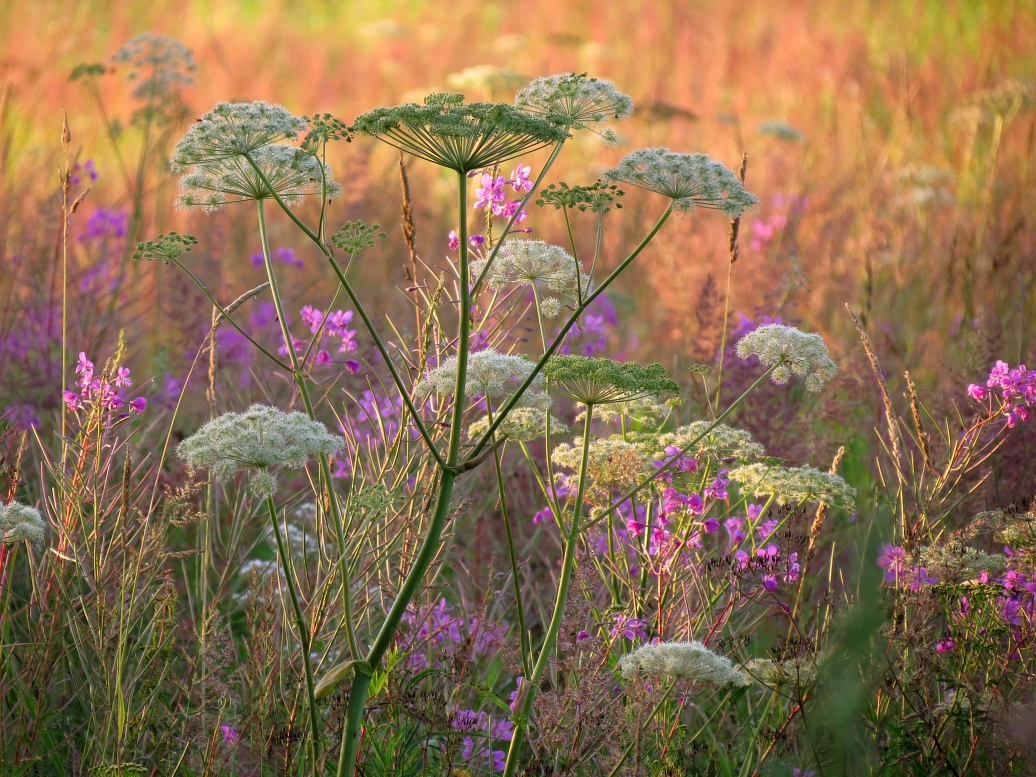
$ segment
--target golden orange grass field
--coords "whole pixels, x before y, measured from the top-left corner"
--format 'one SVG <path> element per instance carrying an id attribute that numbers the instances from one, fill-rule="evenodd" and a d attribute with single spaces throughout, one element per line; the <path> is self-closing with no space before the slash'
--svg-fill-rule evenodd
<path id="1" fill-rule="evenodd" d="M 862 311 L 885 357 L 934 379 L 957 350 L 957 321 L 982 318 L 981 334 L 998 355 L 1013 362 L 1028 351 L 1033 313 L 1033 148 L 1036 114 L 1026 99 L 989 109 L 1005 81 L 1034 78 L 1035 3 L 1008 0 L 677 2 L 576 2 L 569 0 L 414 2 L 65 2 L 14 0 L 0 10 L 3 207 L 9 214 L 4 252 L 10 255 L 20 234 L 57 225 L 33 225 L 36 203 L 54 187 L 62 109 L 67 109 L 79 158 L 93 157 L 103 174 L 87 205 L 116 206 L 126 198 L 96 107 L 84 86 L 67 78 L 78 62 L 105 61 L 124 41 L 146 30 L 178 37 L 192 49 L 199 67 L 186 99 L 198 115 L 220 99 L 266 99 L 302 114 L 329 111 L 347 120 L 367 109 L 435 89 L 452 88 L 450 75 L 479 64 L 499 65 L 531 77 L 578 69 L 612 80 L 637 101 L 635 118 L 618 126 L 622 144 L 610 149 L 585 133 L 572 143 L 552 180 L 587 183 L 632 147 L 655 145 L 708 153 L 736 169 L 743 151 L 749 152 L 748 185 L 764 204 L 742 227 L 741 258 L 733 269 L 733 309 L 783 311 L 828 336 L 843 357 L 854 346 L 844 302 Z M 728 268 L 725 221 L 713 212 L 674 220 L 621 287 L 637 310 L 625 320 L 652 356 L 670 359 L 708 352 L 717 340 L 716 318 L 703 312 L 721 303 Z M 381 304 L 401 305 L 403 245 L 395 225 L 400 199 L 393 152 L 362 139 L 333 149 L 332 162 L 347 194 L 332 210 L 332 221 L 359 217 L 392 225 L 390 241 L 364 264 L 365 291 Z M 170 207 L 175 185 L 158 160 L 148 174 L 147 236 L 162 229 L 188 230 L 211 240 L 201 271 L 229 299 L 253 280 L 244 258 L 258 246 L 248 227 L 253 214 L 179 215 Z M 412 163 L 421 253 L 432 264 L 445 255 L 445 233 L 452 227 L 450 179 L 421 163 Z M 171 269 L 154 267 L 138 275 L 137 304 L 151 331 L 168 339 L 185 318 L 181 299 L 170 299 Z M 626 209 L 610 223 L 608 257 L 615 258 L 665 206 L 657 196 L 631 190 Z M 763 251 L 751 249 L 752 220 L 774 216 L 773 196 L 790 193 L 808 196 L 808 209 Z M 120 74 L 100 79 L 106 110 L 124 121 L 136 107 Z M 312 269 L 291 288 L 294 306 L 318 301 L 322 269 Z M 536 236 L 562 241 L 562 225 L 552 211 L 534 213 Z M 800 141 L 760 132 L 762 122 L 785 122 L 803 133 Z M 934 187 L 904 179 L 902 170 L 939 169 Z M 126 159 L 134 159 L 138 135 L 127 129 L 121 141 Z M 469 98 L 511 99 L 514 90 L 491 95 L 467 88 Z"/>

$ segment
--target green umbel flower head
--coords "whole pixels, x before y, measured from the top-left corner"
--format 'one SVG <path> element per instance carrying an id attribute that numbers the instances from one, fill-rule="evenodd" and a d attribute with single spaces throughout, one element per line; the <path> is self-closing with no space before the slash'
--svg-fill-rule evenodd
<path id="1" fill-rule="evenodd" d="M 629 96 L 619 91 L 611 82 L 594 78 L 588 78 L 586 73 L 565 73 L 536 79 L 518 92 L 515 102 L 517 108 L 530 113 L 543 116 L 558 124 L 576 129 L 589 129 L 598 133 L 610 143 L 617 139 L 612 131 L 599 129 L 602 124 L 611 119 L 626 119 L 633 113 L 633 101 Z"/>
<path id="2" fill-rule="evenodd" d="M 205 424 L 194 434 L 179 444 L 177 454 L 193 469 L 211 467 L 213 477 L 220 482 L 227 482 L 242 468 L 260 470 L 249 478 L 249 487 L 255 497 L 264 498 L 276 492 L 276 481 L 269 471 L 270 467 L 303 468 L 311 456 L 335 454 L 345 446 L 344 438 L 329 433 L 324 425 L 298 412 L 285 413 L 273 407 L 256 404 L 243 413 L 227 413 Z"/>
<path id="3" fill-rule="evenodd" d="M 795 468 L 783 468 L 760 463 L 756 463 L 731 469 L 728 474 L 729 479 L 740 484 L 745 492 L 765 497 L 773 496 L 777 504 L 794 504 L 810 502 L 853 509 L 856 492 L 839 475 L 806 466 Z"/>
<path id="4" fill-rule="evenodd" d="M 618 166 L 604 173 L 606 179 L 615 182 L 622 182 L 661 194 L 673 200 L 673 211 L 688 212 L 698 207 L 720 210 L 731 219 L 739 217 L 748 209 L 759 204 L 758 198 L 746 191 L 738 176 L 723 164 L 715 161 L 705 154 L 689 154 L 677 153 L 664 148 L 649 148 L 632 152 L 623 158 Z"/>
<path id="5" fill-rule="evenodd" d="M 411 103 L 389 108 L 379 108 L 356 117 L 352 130 L 375 137 L 397 148 L 438 165 L 463 173 L 495 165 L 550 144 L 561 142 L 568 136 L 566 128 L 548 120 L 522 112 L 509 105 L 497 103 L 465 103 L 461 94 L 437 93 L 425 98 L 423 106 Z"/>
<path id="6" fill-rule="evenodd" d="M 633 362 L 621 364 L 608 359 L 570 355 L 552 356 L 543 369 L 543 375 L 552 389 L 582 404 L 593 405 L 623 402 L 642 397 L 651 396 L 660 397 L 677 394 L 681 391 L 679 385 L 667 376 L 662 365 L 655 363 L 645 367 Z"/>
<path id="7" fill-rule="evenodd" d="M 165 264 L 177 259 L 180 255 L 191 251 L 193 246 L 199 242 L 193 235 L 187 234 L 180 235 L 174 231 L 167 234 L 161 233 L 151 240 L 137 243 L 136 250 L 132 256 L 133 259 L 150 261 L 157 258 Z"/>

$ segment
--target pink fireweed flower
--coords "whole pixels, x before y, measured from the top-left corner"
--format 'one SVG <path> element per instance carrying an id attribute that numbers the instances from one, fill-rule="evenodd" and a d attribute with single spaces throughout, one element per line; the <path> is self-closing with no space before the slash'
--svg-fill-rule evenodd
<path id="1" fill-rule="evenodd" d="M 79 352 L 78 361 L 75 372 L 80 375 L 79 385 L 85 388 L 90 384 L 93 379 L 94 373 L 94 364 L 86 358 L 85 352 Z"/>
<path id="2" fill-rule="evenodd" d="M 617 613 L 612 616 L 615 621 L 615 626 L 611 629 L 610 634 L 612 638 L 621 637 L 632 640 L 638 637 L 642 639 L 646 639 L 647 635 L 646 629 L 647 623 L 641 619 L 631 618 L 622 613 Z"/>
<path id="3" fill-rule="evenodd" d="M 69 410 L 73 411 L 78 410 L 82 407 L 82 400 L 80 396 L 74 392 L 64 390 L 66 391 L 62 391 L 62 398 Z"/>
<path id="4" fill-rule="evenodd" d="M 481 178 L 482 186 L 476 189 L 476 200 L 473 208 L 490 208 L 494 215 L 500 215 L 503 209 L 503 204 L 506 199 L 505 188 L 508 180 L 501 176 L 493 176 L 485 172 Z"/>
<path id="5" fill-rule="evenodd" d="M 238 731 L 229 725 L 222 725 L 220 729 L 222 733 L 224 741 L 228 743 L 235 743 L 239 741 L 240 736 Z"/>
<path id="6" fill-rule="evenodd" d="M 715 533 L 719 528 L 719 521 L 714 517 L 709 517 L 702 524 L 704 531 L 709 534 Z"/>
<path id="7" fill-rule="evenodd" d="M 767 591 L 772 593 L 778 586 L 778 581 L 775 575 L 771 574 L 767 574 L 762 577 L 762 585 Z"/>
<path id="8" fill-rule="evenodd" d="M 484 245 L 486 241 L 485 237 L 479 234 L 469 237 L 469 241 L 471 245 L 476 247 Z"/>
<path id="9" fill-rule="evenodd" d="M 324 324 L 326 333 L 330 336 L 339 337 L 344 337 L 345 333 L 349 331 L 345 326 L 351 322 L 354 316 L 353 311 L 343 311 L 339 310 L 328 314 Z"/>
<path id="10" fill-rule="evenodd" d="M 749 504 L 747 510 L 747 512 L 749 521 L 754 522 L 762 515 L 763 508 L 761 505 L 753 504 Z"/>
<path id="11" fill-rule="evenodd" d="M 554 515 L 552 509 L 548 506 L 535 513 L 532 520 L 533 524 L 539 524 L 554 520 Z"/>
<path id="12" fill-rule="evenodd" d="M 345 360 L 345 367 L 351 372 L 355 374 L 359 371 L 361 366 L 359 362 L 355 360 Z"/>
<path id="13" fill-rule="evenodd" d="M 129 402 L 128 405 L 132 413 L 141 414 L 147 409 L 147 400 L 143 397 L 137 397 Z"/>
<path id="14" fill-rule="evenodd" d="M 356 331 L 352 330 L 344 330 L 343 334 L 341 335 L 342 341 L 338 352 L 352 352 L 357 350 L 357 344 L 355 340 Z"/>
<path id="15" fill-rule="evenodd" d="M 316 365 L 325 366 L 331 364 L 333 361 L 332 355 L 327 351 L 322 349 L 317 352 L 315 359 Z"/>
<path id="16" fill-rule="evenodd" d="M 948 636 L 947 639 L 936 644 L 936 650 L 940 653 L 952 652 L 955 647 L 955 643 L 952 636 Z"/>
<path id="17" fill-rule="evenodd" d="M 983 401 L 988 397 L 988 392 L 987 388 L 978 384 L 969 384 L 967 390 L 967 394 L 976 401 Z"/>
<path id="18" fill-rule="evenodd" d="M 698 516 L 702 514 L 704 510 L 704 502 L 701 496 L 695 493 L 688 496 L 686 504 L 688 513 L 694 516 Z"/>
<path id="19" fill-rule="evenodd" d="M 304 325 L 310 328 L 310 331 L 314 334 L 318 332 L 323 322 L 324 316 L 320 310 L 306 304 L 301 310 L 300 316 Z"/>
<path id="20" fill-rule="evenodd" d="M 770 519 L 756 527 L 756 533 L 760 540 L 764 540 L 771 536 L 778 525 L 778 520 Z"/>
<path id="21" fill-rule="evenodd" d="M 735 517 L 728 519 L 724 522 L 725 527 L 730 537 L 730 545 L 735 546 L 744 540 L 746 535 L 743 529 L 744 519 Z"/>
<path id="22" fill-rule="evenodd" d="M 632 537 L 635 538 L 639 537 L 645 529 L 645 525 L 642 523 L 634 519 L 630 519 L 626 521 L 627 529 Z"/>
<path id="23" fill-rule="evenodd" d="M 523 165 L 519 164 L 517 168 L 512 172 L 509 181 L 510 184 L 515 191 L 530 191 L 533 187 L 533 182 L 530 177 L 531 167 L 527 165 Z"/>
<path id="24" fill-rule="evenodd" d="M 450 249 L 454 251 L 458 249 L 460 243 L 458 234 L 455 230 L 451 230 L 448 234 L 448 245 Z"/>
<path id="25" fill-rule="evenodd" d="M 132 386 L 132 381 L 130 377 L 130 372 L 129 368 L 123 367 L 117 367 L 116 376 L 114 383 L 116 387 L 125 387 Z"/>
<path id="26" fill-rule="evenodd" d="M 785 574 L 785 580 L 788 582 L 795 582 L 798 580 L 801 569 L 800 565 L 797 561 L 798 555 L 795 551 L 789 554 L 787 568 Z"/>
<path id="27" fill-rule="evenodd" d="M 517 212 L 518 214 L 514 220 L 514 224 L 521 224 L 528 216 L 527 211 L 522 210 L 518 213 L 518 209 L 521 203 L 517 200 L 507 202 L 500 215 L 505 218 L 511 218 Z"/>
<path id="28" fill-rule="evenodd" d="M 584 641 L 590 637 L 589 633 L 585 631 L 579 631 L 576 638 L 577 642 Z"/>

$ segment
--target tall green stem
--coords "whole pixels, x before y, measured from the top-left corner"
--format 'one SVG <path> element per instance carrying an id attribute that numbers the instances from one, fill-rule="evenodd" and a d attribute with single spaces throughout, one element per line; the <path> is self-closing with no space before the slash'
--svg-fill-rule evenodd
<path id="1" fill-rule="evenodd" d="M 528 718 L 536 689 L 549 662 L 559 634 L 570 585 L 575 566 L 575 559 L 578 546 L 580 516 L 584 496 L 591 434 L 592 406 L 587 404 L 583 430 L 582 453 L 578 484 L 571 525 L 567 539 L 553 613 L 539 654 L 530 676 L 523 680 L 512 718 L 514 725 L 511 742 L 508 751 L 503 777 L 513 777 L 528 724 Z"/>
<path id="2" fill-rule="evenodd" d="M 421 587 L 424 577 L 439 549 L 439 542 L 448 514 L 453 487 L 458 474 L 457 467 L 460 451 L 470 330 L 470 302 L 467 221 L 467 182 L 464 173 L 458 173 L 459 197 L 459 272 L 460 298 L 457 355 L 458 360 L 449 443 L 446 462 L 440 465 L 440 485 L 432 517 L 425 537 L 409 571 L 368 653 L 365 668 L 369 671 L 376 669 L 390 646 L 405 611 Z M 357 672 L 354 677 L 348 705 L 341 753 L 337 773 L 338 777 L 350 777 L 354 774 L 359 745 L 359 737 L 371 676 Z M 351 287 L 346 288 L 352 296 Z"/>

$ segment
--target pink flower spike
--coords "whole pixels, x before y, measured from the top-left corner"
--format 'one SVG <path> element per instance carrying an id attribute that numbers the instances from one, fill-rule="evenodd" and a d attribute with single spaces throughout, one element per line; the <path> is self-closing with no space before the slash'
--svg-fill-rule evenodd
<path id="1" fill-rule="evenodd" d="M 311 332 L 315 334 L 319 330 L 324 318 L 323 312 L 307 304 L 301 309 L 300 316 L 304 325 L 308 326 Z"/>
<path id="2" fill-rule="evenodd" d="M 137 397 L 128 403 L 131 412 L 139 414 L 143 413 L 146 409 L 147 405 L 147 400 L 143 397 Z"/>
<path id="3" fill-rule="evenodd" d="M 448 243 L 450 250 L 457 250 L 459 246 L 459 237 L 455 230 L 451 230 L 448 234 L 449 241 Z"/>

